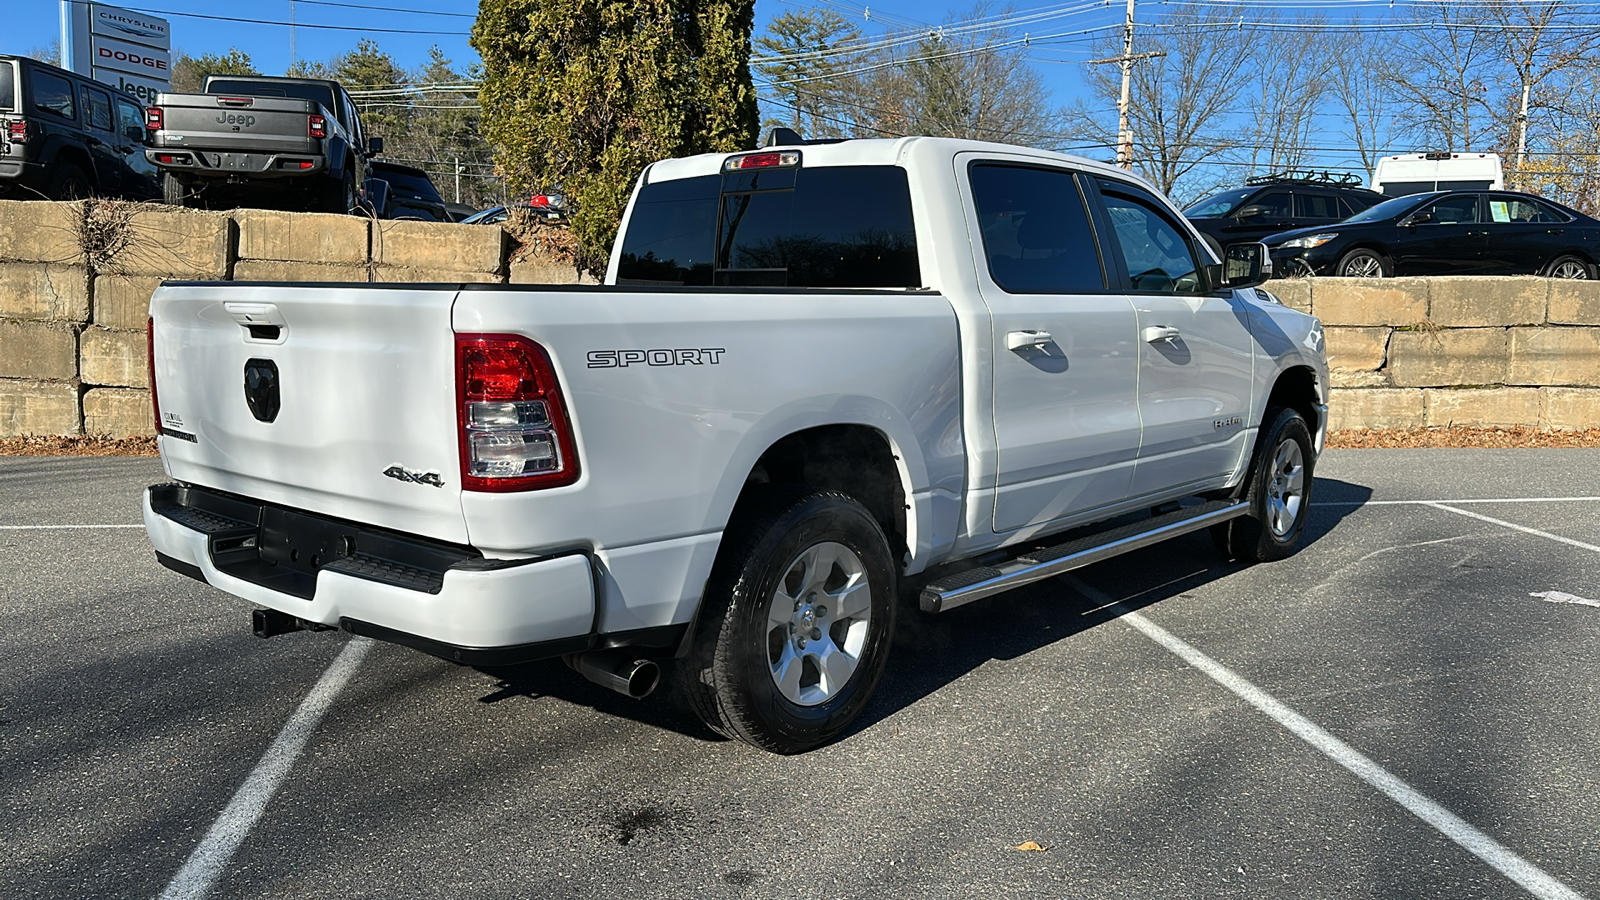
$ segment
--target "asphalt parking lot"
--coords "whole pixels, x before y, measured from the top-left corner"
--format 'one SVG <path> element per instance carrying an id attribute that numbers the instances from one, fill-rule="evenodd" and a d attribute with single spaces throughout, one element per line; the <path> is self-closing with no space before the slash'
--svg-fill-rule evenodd
<path id="1" fill-rule="evenodd" d="M 1600 897 L 1600 603 L 1600 450 L 1330 451 L 1322 460 L 1306 547 L 1290 560 L 1251 568 L 1221 562 L 1200 534 L 932 618 L 904 617 L 887 676 L 859 727 L 836 746 L 780 759 L 717 739 L 666 698 L 632 701 L 589 684 L 556 662 L 484 671 L 332 632 L 255 639 L 246 604 L 159 567 L 138 525 L 138 491 L 163 477 L 155 459 L 0 458 L 0 896 L 15 897 L 851 897 Z"/>

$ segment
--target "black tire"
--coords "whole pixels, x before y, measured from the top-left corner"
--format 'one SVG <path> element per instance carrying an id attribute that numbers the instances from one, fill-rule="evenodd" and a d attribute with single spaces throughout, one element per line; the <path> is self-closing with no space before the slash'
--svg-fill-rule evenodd
<path id="1" fill-rule="evenodd" d="M 75 164 L 64 163 L 56 165 L 49 181 L 45 192 L 49 199 L 59 201 L 68 201 L 88 198 L 94 194 L 92 183 L 82 169 Z"/>
<path id="2" fill-rule="evenodd" d="M 1212 527 L 1211 534 L 1218 549 L 1227 559 L 1250 563 L 1272 561 L 1288 557 L 1295 552 L 1311 502 L 1315 461 L 1309 427 L 1297 411 L 1285 408 L 1269 408 L 1264 419 L 1264 426 L 1258 438 L 1246 485 L 1245 499 L 1251 504 L 1248 515 Z M 1285 481 L 1298 482 L 1298 494 L 1292 503 L 1283 502 Z M 1291 464 L 1298 462 L 1299 472 L 1283 472 L 1286 456 Z"/>
<path id="3" fill-rule="evenodd" d="M 164 172 L 161 177 L 163 202 L 169 205 L 180 207 L 185 207 L 190 205 L 194 197 L 194 193 L 191 188 L 183 183 L 170 173 Z"/>
<path id="4" fill-rule="evenodd" d="M 1575 255 L 1565 254 L 1554 259 L 1544 270 L 1542 274 L 1546 277 L 1579 280 L 1589 280 L 1594 278 L 1594 268 L 1585 260 Z"/>
<path id="5" fill-rule="evenodd" d="M 322 211 L 334 213 L 348 214 L 357 207 L 359 197 L 356 185 L 355 174 L 350 163 L 346 162 L 341 179 L 334 181 L 330 179 L 324 187 L 326 192 L 321 205 Z"/>
<path id="6" fill-rule="evenodd" d="M 880 525 L 860 503 L 839 491 L 769 488 L 746 502 L 730 527 L 706 591 L 691 652 L 675 666 L 675 682 L 695 712 L 716 732 L 774 753 L 791 754 L 809 750 L 837 738 L 864 708 L 884 670 L 894 626 L 896 575 L 888 542 Z M 818 654 L 836 661 L 850 657 L 847 647 L 857 650 L 849 670 L 834 687 L 828 684 Z M 840 609 L 826 610 L 826 605 L 842 595 L 846 605 L 863 604 L 865 614 L 839 618 Z M 810 638 L 795 628 L 795 622 L 814 623 Z M 770 617 L 781 606 L 786 625 L 775 625 Z M 793 666 L 794 677 L 786 688 L 778 682 Z M 863 585 L 869 596 L 862 598 L 850 585 Z M 834 560 L 840 546 L 852 555 Z M 785 692 L 800 692 L 798 702 Z"/>
<path id="7" fill-rule="evenodd" d="M 1335 269 L 1335 275 L 1342 277 L 1393 277 L 1393 269 L 1391 261 L 1383 254 L 1371 249 L 1359 248 L 1347 253 L 1340 259 Z"/>

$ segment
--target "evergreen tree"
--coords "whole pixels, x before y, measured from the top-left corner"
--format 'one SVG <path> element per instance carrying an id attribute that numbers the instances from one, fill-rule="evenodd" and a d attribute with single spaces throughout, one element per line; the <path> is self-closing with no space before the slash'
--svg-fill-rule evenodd
<path id="1" fill-rule="evenodd" d="M 254 66 L 250 55 L 236 48 L 231 48 L 224 54 L 207 53 L 197 57 L 192 57 L 181 51 L 174 51 L 171 65 L 172 91 L 180 93 L 201 91 L 206 74 L 245 75 L 257 75 L 261 73 Z"/>
<path id="2" fill-rule="evenodd" d="M 754 0 L 482 0 L 471 43 L 484 61 L 480 96 L 486 137 L 495 150 L 497 166 L 517 194 L 548 190 L 563 192 L 575 206 L 572 229 L 579 245 L 579 266 L 594 272 L 603 269 L 632 185 L 643 167 L 654 160 L 709 151 L 729 151 L 754 147 L 758 119 L 749 63 Z"/>
<path id="3" fill-rule="evenodd" d="M 755 41 L 754 68 L 764 82 L 763 89 L 777 109 L 765 126 L 788 126 L 806 137 L 844 137 L 858 105 L 853 101 L 859 93 L 859 78 L 850 72 L 861 62 L 862 54 L 848 49 L 861 38 L 860 29 L 832 10 L 817 9 L 782 13 L 770 22 L 766 34 Z"/>
<path id="4" fill-rule="evenodd" d="M 361 39 L 356 49 L 335 58 L 327 68 L 329 78 L 339 82 L 347 91 L 390 90 L 402 87 L 410 81 L 408 73 L 371 39 Z M 413 111 L 411 107 L 412 97 L 397 95 L 363 99 L 358 104 L 363 123 L 369 136 L 382 136 L 387 142 L 392 134 L 398 140 L 408 132 Z"/>

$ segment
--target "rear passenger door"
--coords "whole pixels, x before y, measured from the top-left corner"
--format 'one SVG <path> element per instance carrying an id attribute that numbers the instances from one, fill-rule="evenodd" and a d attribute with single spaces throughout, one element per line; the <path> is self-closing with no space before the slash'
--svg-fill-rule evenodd
<path id="1" fill-rule="evenodd" d="M 125 167 L 123 158 L 118 149 L 119 142 L 115 126 L 115 115 L 108 91 L 79 84 L 79 97 L 86 134 L 86 143 L 92 158 L 100 195 L 113 197 L 121 195 L 125 189 L 122 171 Z"/>
<path id="2" fill-rule="evenodd" d="M 980 292 L 992 318 L 992 405 L 997 453 L 993 527 L 998 534 L 1041 525 L 1126 499 L 1141 431 L 1135 393 L 1138 361 L 1133 307 L 1124 293 L 1108 282 L 1093 230 L 1081 176 L 1067 168 L 973 158 L 966 165 L 968 218 Z"/>
<path id="3" fill-rule="evenodd" d="M 1204 258 L 1175 212 L 1142 187 L 1113 178 L 1096 178 L 1106 254 L 1135 311 L 1139 336 L 1137 402 L 1143 430 L 1131 488 L 1131 497 L 1217 487 L 1236 470 L 1249 444 L 1254 355 L 1244 304 L 1230 290 L 1210 291 L 1199 263 Z"/>

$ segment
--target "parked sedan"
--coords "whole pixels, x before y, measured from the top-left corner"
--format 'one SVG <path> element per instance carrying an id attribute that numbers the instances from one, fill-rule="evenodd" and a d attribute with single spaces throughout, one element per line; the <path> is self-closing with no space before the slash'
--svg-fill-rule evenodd
<path id="1" fill-rule="evenodd" d="M 1552 277 L 1586 279 L 1596 278 L 1596 259 L 1600 257 L 1600 221 L 1548 200 L 1521 193 L 1498 191 L 1451 191 L 1409 195 L 1385 201 L 1333 225 L 1285 231 L 1265 238 L 1278 275 L 1313 274 L 1352 277 L 1381 277 L 1423 275 L 1499 275 L 1537 274 Z"/>

